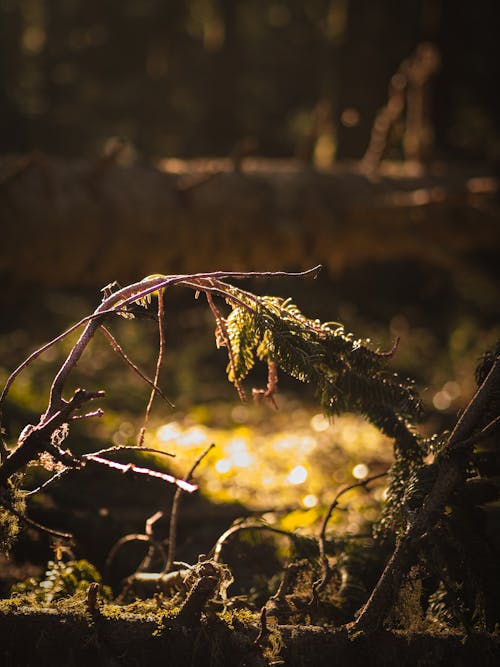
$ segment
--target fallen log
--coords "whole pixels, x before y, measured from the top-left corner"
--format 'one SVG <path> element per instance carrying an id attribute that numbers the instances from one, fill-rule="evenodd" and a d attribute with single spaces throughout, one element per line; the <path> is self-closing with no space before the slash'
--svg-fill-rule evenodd
<path id="1" fill-rule="evenodd" d="M 0 269 L 5 288 L 34 285 L 61 287 L 102 285 L 115 279 L 126 281 L 151 272 L 173 273 L 215 269 L 242 270 L 263 267 L 269 270 L 286 267 L 301 268 L 322 262 L 333 271 L 367 261 L 421 256 L 423 245 L 428 260 L 450 268 L 465 253 L 498 246 L 498 180 L 484 169 L 444 164 L 424 169 L 416 163 L 382 164 L 376 174 L 367 174 L 358 163 L 338 165 L 318 172 L 297 162 L 248 158 L 236 166 L 229 160 L 164 160 L 156 165 L 121 165 L 115 155 L 93 160 L 56 158 L 37 153 L 26 156 L 7 156 L 0 160 L 0 225 L 2 237 Z"/>

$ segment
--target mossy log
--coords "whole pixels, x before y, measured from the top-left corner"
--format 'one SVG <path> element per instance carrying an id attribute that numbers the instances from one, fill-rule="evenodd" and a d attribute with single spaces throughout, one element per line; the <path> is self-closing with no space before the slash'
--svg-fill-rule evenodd
<path id="1" fill-rule="evenodd" d="M 122 613 L 114 617 L 93 617 L 87 613 L 66 613 L 22 609 L 0 610 L 1 665 L 21 667 L 42 667 L 56 665 L 73 665 L 77 667 L 94 663 L 103 667 L 127 667 L 165 665 L 190 665 L 200 667 L 205 665 L 261 667 L 271 664 L 284 664 L 290 667 L 320 667 L 335 664 L 365 667 L 369 665 L 385 667 L 422 664 L 465 666 L 478 663 L 484 667 L 497 666 L 500 655 L 500 636 L 483 634 L 466 637 L 458 634 L 443 633 L 381 632 L 368 636 L 349 637 L 345 629 L 283 625 L 273 627 L 273 638 L 261 644 L 256 643 L 259 628 L 250 624 L 231 628 L 221 619 L 204 620 L 199 627 L 190 628 L 160 623 L 152 617 L 136 617 Z"/>

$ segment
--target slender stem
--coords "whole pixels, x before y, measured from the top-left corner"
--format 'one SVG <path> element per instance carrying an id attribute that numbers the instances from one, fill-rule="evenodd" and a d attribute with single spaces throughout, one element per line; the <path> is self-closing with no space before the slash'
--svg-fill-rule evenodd
<path id="1" fill-rule="evenodd" d="M 144 420 L 138 439 L 138 445 L 142 447 L 144 440 L 145 434 L 151 411 L 153 402 L 156 394 L 156 388 L 158 385 L 161 368 L 163 362 L 165 351 L 165 330 L 164 315 L 163 290 L 159 290 L 157 298 L 158 300 L 158 310 L 157 314 L 159 337 L 159 347 L 155 373 L 153 384 L 154 386 L 151 392 L 149 400 L 146 408 Z"/>
<path id="2" fill-rule="evenodd" d="M 179 507 L 183 489 L 179 486 L 176 490 L 173 500 L 170 518 L 169 535 L 169 544 L 167 558 L 163 573 L 168 573 L 171 569 L 175 558 L 175 554 L 177 537 L 177 527 L 178 523 Z M 202 461 L 215 446 L 212 442 L 207 449 L 198 457 L 187 474 L 184 479 L 185 482 L 190 482 L 193 475 L 196 469 Z"/>
<path id="3" fill-rule="evenodd" d="M 56 530 L 45 526 L 28 517 L 14 508 L 9 502 L 2 498 L 0 498 L 0 503 L 23 522 L 30 527 L 35 529 L 40 532 L 42 532 L 55 537 L 67 540 L 73 540 L 73 536 L 72 534 Z"/>
<path id="4" fill-rule="evenodd" d="M 220 561 L 222 549 L 228 538 L 235 534 L 244 530 L 249 530 L 266 531 L 285 536 L 292 540 L 296 539 L 295 533 L 270 526 L 266 524 L 257 524 L 248 522 L 235 525 L 232 526 L 223 533 L 218 539 L 213 549 L 214 553 L 212 561 L 216 562 Z"/>
<path id="5" fill-rule="evenodd" d="M 327 582 L 330 572 L 328 561 L 325 548 L 326 534 L 326 529 L 334 509 L 338 506 L 339 501 L 342 496 L 348 492 L 356 488 L 365 488 L 372 482 L 383 477 L 387 476 L 388 472 L 386 471 L 351 484 L 339 490 L 335 496 L 323 520 L 318 540 L 319 552 L 319 556 L 322 567 L 322 574 L 320 579 L 313 583 L 313 599 L 316 599 L 319 592 L 323 589 Z"/>
<path id="6" fill-rule="evenodd" d="M 168 483 L 174 484 L 186 492 L 191 493 L 197 490 L 197 486 L 186 482 L 171 475 L 146 468 L 136 466 L 133 464 L 123 464 L 100 457 L 93 454 L 89 454 L 85 456 L 85 461 L 102 465 L 119 471 L 125 474 L 129 473 L 140 474 L 150 477 L 160 479 Z"/>
<path id="7" fill-rule="evenodd" d="M 106 327 L 103 324 L 100 329 L 107 338 L 111 345 L 114 351 L 118 353 L 131 369 L 143 380 L 152 387 L 153 390 L 160 395 L 163 400 L 169 404 L 172 408 L 176 406 L 172 403 L 157 384 L 148 378 L 140 369 L 136 364 L 135 365 L 125 352 L 116 339 Z"/>
<path id="8" fill-rule="evenodd" d="M 115 446 L 99 450 L 92 454 L 99 456 L 102 454 L 117 453 L 123 451 L 138 451 L 171 457 L 175 457 L 175 455 L 158 449 L 147 447 L 139 447 L 135 445 L 128 446 L 124 445 L 119 446 Z M 27 497 L 36 494 L 51 485 L 66 474 L 78 469 L 74 467 L 65 467 L 36 488 L 23 494 L 23 497 Z M 84 459 L 89 456 L 86 454 L 80 458 Z"/>

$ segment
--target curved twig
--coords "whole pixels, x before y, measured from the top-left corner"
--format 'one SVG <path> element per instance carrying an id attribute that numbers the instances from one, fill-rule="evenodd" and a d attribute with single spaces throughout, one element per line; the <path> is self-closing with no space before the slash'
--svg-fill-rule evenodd
<path id="1" fill-rule="evenodd" d="M 3 498 L 0 498 L 0 504 L 7 508 L 7 510 L 17 517 L 28 526 L 37 530 L 37 531 L 45 533 L 54 537 L 72 541 L 74 536 L 70 533 L 68 533 L 49 528 L 29 518 L 14 508 L 8 501 Z"/>
<path id="2" fill-rule="evenodd" d="M 262 523 L 256 523 L 244 522 L 232 526 L 223 533 L 218 539 L 213 549 L 213 556 L 212 560 L 215 562 L 219 562 L 223 547 L 228 538 L 235 534 L 244 530 L 262 530 L 285 536 L 293 541 L 297 539 L 297 536 L 292 532 L 281 529 Z"/>
<path id="3" fill-rule="evenodd" d="M 179 507 L 182 494 L 182 488 L 178 486 L 173 498 L 170 518 L 169 535 L 169 544 L 166 562 L 163 573 L 169 572 L 174 562 L 176 546 L 177 528 Z M 185 483 L 190 481 L 196 469 L 202 461 L 215 446 L 212 442 L 209 446 L 195 461 L 184 479 Z"/>
<path id="4" fill-rule="evenodd" d="M 313 601 L 317 600 L 318 594 L 323 590 L 327 583 L 330 575 L 330 569 L 325 548 L 326 534 L 326 530 L 328 523 L 335 508 L 337 508 L 340 498 L 347 492 L 356 488 L 365 488 L 372 482 L 386 476 L 389 472 L 385 471 L 351 484 L 339 490 L 335 496 L 323 520 L 318 540 L 319 552 L 319 558 L 322 568 L 321 578 L 313 583 Z"/>
<path id="5" fill-rule="evenodd" d="M 0 395 L 0 418 L 1 416 L 1 410 L 11 386 L 19 374 L 33 361 L 51 347 L 59 342 L 84 324 L 102 315 L 126 313 L 127 311 L 123 309 L 111 309 L 98 314 L 94 313 L 83 318 L 59 335 L 33 352 L 9 375 Z"/>
<path id="6" fill-rule="evenodd" d="M 51 416 L 63 404 L 62 394 L 67 377 L 78 362 L 80 358 L 96 331 L 110 312 L 114 311 L 114 306 L 124 307 L 128 304 L 145 298 L 154 292 L 171 285 L 215 279 L 229 278 L 238 279 L 281 277 L 316 277 L 322 267 L 318 265 L 312 269 L 302 272 L 229 272 L 221 271 L 186 275 L 156 276 L 131 284 L 114 292 L 103 300 L 101 304 L 96 310 L 84 330 L 55 377 L 51 387 L 49 403 L 45 416 Z M 203 290 L 203 284 L 197 288 Z"/>

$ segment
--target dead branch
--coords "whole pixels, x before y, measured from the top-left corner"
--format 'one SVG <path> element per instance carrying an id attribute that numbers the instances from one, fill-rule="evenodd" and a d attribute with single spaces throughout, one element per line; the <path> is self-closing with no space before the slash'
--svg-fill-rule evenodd
<path id="1" fill-rule="evenodd" d="M 199 564 L 197 572 L 198 578 L 189 593 L 179 612 L 175 618 L 176 623 L 184 627 L 194 627 L 200 623 L 201 617 L 208 601 L 213 597 L 220 582 L 221 575 L 219 570 L 212 562 L 208 561 Z"/>
<path id="2" fill-rule="evenodd" d="M 485 407 L 500 384 L 500 359 L 497 358 L 484 381 L 459 419 L 444 448 L 439 457 L 439 471 L 432 489 L 426 498 L 421 508 L 410 519 L 405 533 L 399 541 L 370 597 L 355 622 L 347 627 L 354 632 L 373 632 L 380 628 L 399 590 L 402 579 L 417 556 L 422 538 L 433 526 L 443 506 L 464 476 L 464 448 L 460 445 L 469 439 L 470 446 L 476 441 L 472 434 L 479 421 Z"/>
<path id="3" fill-rule="evenodd" d="M 67 451 L 63 457 L 60 451 L 51 444 L 51 436 L 60 426 L 68 421 L 74 411 L 78 410 L 85 402 L 105 396 L 103 391 L 89 392 L 83 389 L 77 389 L 70 401 L 65 401 L 58 410 L 49 417 L 42 417 L 38 425 L 25 428 L 19 439 L 17 447 L 10 454 L 0 467 L 0 487 L 5 485 L 8 479 L 15 473 L 22 469 L 32 460 L 36 459 L 42 451 L 48 451 L 64 464 L 73 467 L 78 466 L 79 462 Z"/>
<path id="4" fill-rule="evenodd" d="M 95 455 L 99 455 L 107 453 L 118 453 L 124 451 L 137 451 L 171 457 L 175 457 L 175 455 L 158 449 L 147 447 L 139 447 L 136 445 L 126 446 L 128 445 L 121 445 L 102 449 L 92 453 Z M 74 467 L 65 467 L 36 488 L 23 494 L 23 497 L 27 497 L 39 492 L 51 485 L 63 476 L 76 470 Z M 80 458 L 85 459 L 88 455 L 85 454 Z"/>
<path id="5" fill-rule="evenodd" d="M 191 493 L 197 490 L 197 486 L 186 482 L 171 475 L 150 469 L 136 466 L 133 463 L 123 464 L 100 457 L 93 454 L 88 454 L 84 457 L 87 464 L 92 463 L 104 466 L 128 475 L 144 475 L 148 477 L 159 479 L 170 484 L 174 484 L 186 492 Z"/>

